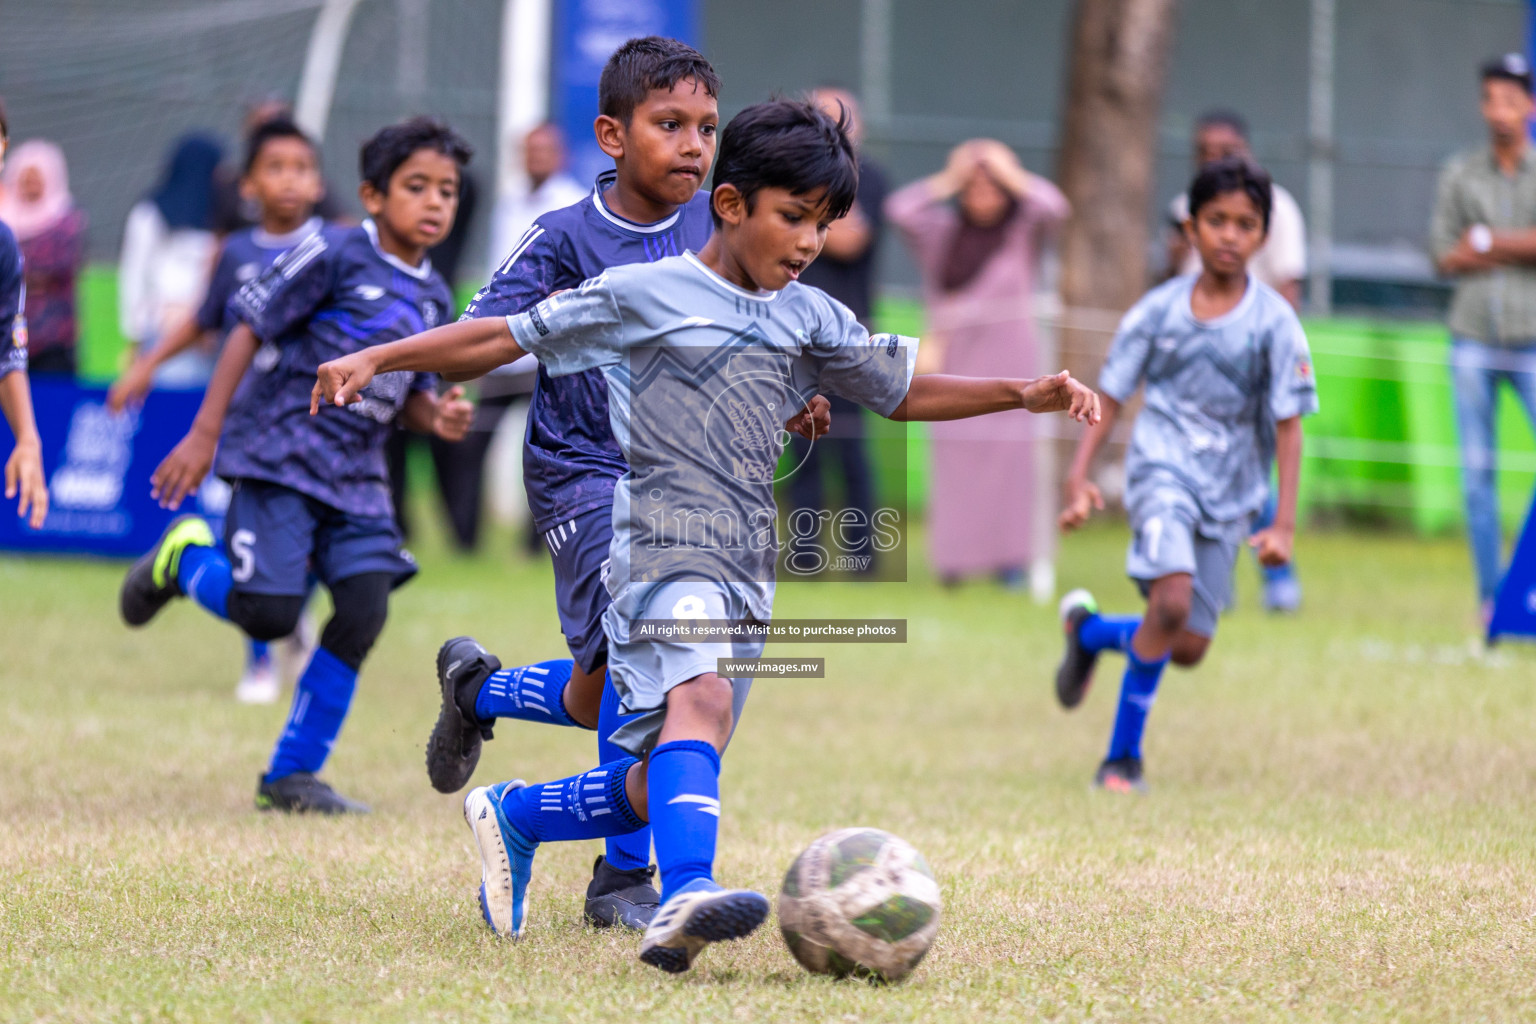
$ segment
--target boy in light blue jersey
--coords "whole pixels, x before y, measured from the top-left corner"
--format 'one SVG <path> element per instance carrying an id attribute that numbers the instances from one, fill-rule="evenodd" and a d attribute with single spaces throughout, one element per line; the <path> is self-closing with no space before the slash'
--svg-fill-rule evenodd
<path id="1" fill-rule="evenodd" d="M 1265 240 L 1273 191 L 1268 174 L 1240 157 L 1203 167 L 1190 189 L 1190 219 L 1184 226 L 1203 263 L 1201 272 L 1173 279 L 1143 296 L 1119 326 L 1099 381 L 1105 409 L 1103 422 L 1083 437 L 1069 474 L 1061 526 L 1071 531 L 1104 502 L 1087 475 L 1095 454 L 1110 433 L 1120 408 L 1145 384 L 1145 408 L 1136 420 L 1126 466 L 1126 503 L 1133 533 L 1126 569 L 1149 602 L 1144 617 L 1100 615 L 1092 595 L 1080 590 L 1067 594 L 1060 608 L 1068 646 L 1056 676 L 1056 695 L 1065 708 L 1077 707 L 1086 693 L 1099 652 L 1124 651 L 1128 660 L 1111 744 L 1094 784 L 1116 792 L 1144 791 L 1141 739 L 1162 672 L 1169 661 L 1188 668 L 1203 659 L 1230 594 L 1234 561 L 1246 537 L 1264 566 L 1283 565 L 1291 559 L 1301 447 L 1300 418 L 1318 410 L 1307 339 L 1290 305 L 1280 294 L 1248 274 L 1247 261 Z M 1268 498 L 1271 467 L 1279 454 L 1278 510 L 1273 524 L 1249 536 L 1249 526 Z"/>
<path id="2" fill-rule="evenodd" d="M 828 224 L 850 208 L 857 185 L 857 165 L 845 127 L 808 104 L 777 100 L 743 110 L 723 133 L 711 204 L 717 231 L 701 252 L 615 269 L 504 321 L 461 322 L 320 366 L 313 403 L 347 404 L 379 372 L 432 367 L 452 376 L 482 372 L 532 351 L 554 376 L 602 367 L 609 383 L 612 426 L 630 468 L 616 488 L 608 590 L 614 599 L 604 616 L 612 680 L 621 700 L 621 722 L 611 737 L 627 754 L 580 775 L 531 788 L 519 779 L 470 791 L 464 809 L 482 858 L 481 912 L 496 934 L 517 938 L 525 926 L 526 892 L 538 843 L 622 834 L 650 822 L 663 884 L 663 903 L 642 939 L 640 959 L 665 971 L 684 971 L 707 944 L 748 935 L 766 918 L 769 901 L 755 891 L 722 889 L 713 878 L 721 754 L 739 717 L 751 679 L 722 677 L 721 659 L 755 658 L 762 645 L 749 631 L 701 644 L 657 637 L 647 624 L 658 619 L 760 624 L 771 621 L 776 550 L 773 475 L 783 445 L 782 416 L 820 390 L 832 391 L 896 420 L 957 418 L 1016 408 L 1070 412 L 1077 420 L 1097 421 L 1097 396 L 1064 373 L 1028 381 L 913 375 L 916 339 L 868 335 L 848 309 L 795 279 L 820 251 Z"/>

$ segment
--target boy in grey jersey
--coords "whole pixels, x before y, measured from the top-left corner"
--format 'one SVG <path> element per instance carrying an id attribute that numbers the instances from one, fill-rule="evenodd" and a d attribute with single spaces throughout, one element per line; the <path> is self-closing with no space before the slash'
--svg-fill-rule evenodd
<path id="1" fill-rule="evenodd" d="M 452 377 L 478 373 L 532 351 L 553 375 L 601 367 L 608 376 L 612 425 L 630 469 L 616 490 L 610 588 L 614 601 L 604 618 L 612 675 L 626 716 L 613 738 L 634 755 L 534 789 L 517 780 L 471 791 L 464 809 L 482 856 L 481 906 L 484 919 L 501 936 L 521 934 L 533 858 L 539 842 L 605 836 L 651 822 L 664 899 L 642 942 L 641 960 L 668 971 L 685 971 L 707 943 L 746 936 L 766 918 L 769 902 L 757 892 L 721 889 L 711 877 L 719 812 L 719 756 L 734 729 L 748 681 L 720 678 L 717 657 L 755 656 L 757 643 L 701 645 L 641 635 L 647 619 L 769 622 L 773 595 L 774 527 L 773 470 L 783 446 L 782 415 L 825 388 L 898 420 L 958 418 L 1017 408 L 1067 412 L 1082 422 L 1098 421 L 1098 397 L 1064 373 L 1029 381 L 912 375 L 916 340 L 867 333 L 846 308 L 795 280 L 821 249 L 827 225 L 851 206 L 857 183 L 856 163 L 844 126 L 807 104 L 779 100 L 746 109 L 729 124 L 721 141 L 711 201 L 717 232 L 700 253 L 613 269 L 514 318 L 462 322 L 320 367 L 314 400 L 345 404 L 378 372 L 430 365 Z"/>
<path id="2" fill-rule="evenodd" d="M 1126 570 L 1149 601 L 1144 618 L 1100 616 L 1091 594 L 1074 590 L 1060 606 L 1068 647 L 1056 677 L 1057 697 L 1066 708 L 1076 707 L 1087 691 L 1097 654 L 1106 649 L 1125 651 L 1128 661 L 1114 733 L 1095 784 L 1115 791 L 1144 790 L 1140 741 L 1161 674 L 1168 661 L 1188 667 L 1202 660 L 1230 593 L 1233 564 L 1253 517 L 1267 500 L 1271 466 L 1279 452 L 1278 512 L 1274 524 L 1249 538 L 1264 566 L 1286 564 L 1291 556 L 1301 445 L 1300 417 L 1318 411 L 1308 346 L 1300 324 L 1285 298 L 1247 273 L 1247 261 L 1264 241 L 1273 196 L 1267 173 L 1238 157 L 1203 168 L 1191 188 L 1191 242 L 1202 254 L 1202 272 L 1170 280 L 1144 296 L 1120 324 L 1100 378 L 1105 408 L 1104 422 L 1084 435 L 1069 475 L 1062 528 L 1073 530 L 1104 502 L 1086 474 L 1122 406 L 1145 384 L 1145 406 L 1135 424 L 1126 466 L 1126 504 L 1133 532 Z"/>

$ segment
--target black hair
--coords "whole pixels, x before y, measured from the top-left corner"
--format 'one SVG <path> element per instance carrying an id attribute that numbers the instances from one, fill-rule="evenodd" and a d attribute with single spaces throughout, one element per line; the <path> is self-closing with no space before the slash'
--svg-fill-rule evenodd
<path id="1" fill-rule="evenodd" d="M 685 79 L 692 78 L 712 97 L 717 98 L 721 87 L 719 76 L 707 59 L 693 47 L 674 39 L 656 36 L 629 39 L 610 55 L 599 79 L 599 113 L 629 125 L 634 109 L 654 90 L 669 90 Z"/>
<path id="2" fill-rule="evenodd" d="M 775 99 L 747 107 L 731 119 L 721 135 L 712 186 L 715 190 L 728 183 L 742 194 L 750 214 L 756 192 L 769 187 L 782 188 L 797 196 L 825 188 L 829 219 L 845 216 L 855 201 L 859 178 L 857 158 L 848 134 L 848 112 L 843 108 L 835 121 L 809 102 Z M 721 220 L 711 204 L 711 213 L 717 226 Z"/>
<path id="3" fill-rule="evenodd" d="M 244 167 L 244 173 L 249 174 L 254 167 L 264 146 L 270 141 L 277 139 L 290 138 L 299 140 L 307 146 L 318 165 L 320 157 L 318 149 L 313 140 L 289 118 L 275 118 L 264 122 L 252 130 L 247 137 Z"/>
<path id="4" fill-rule="evenodd" d="M 1218 108 L 1207 111 L 1199 116 L 1195 123 L 1195 130 L 1197 134 L 1205 129 L 1215 127 L 1224 127 L 1229 129 L 1247 142 L 1250 138 L 1248 125 L 1245 119 L 1239 114 L 1229 109 Z"/>
<path id="5" fill-rule="evenodd" d="M 1536 85 L 1529 62 L 1521 54 L 1511 53 L 1485 63 L 1480 70 L 1480 81 L 1485 82 L 1492 80 L 1508 81 L 1518 85 L 1528 94 L 1532 94 Z"/>
<path id="6" fill-rule="evenodd" d="M 431 117 L 416 117 L 399 123 L 386 126 L 365 142 L 360 153 L 361 178 L 382 194 L 387 193 L 389 181 L 396 170 L 417 151 L 431 150 L 452 158 L 461 169 L 468 164 L 473 154 L 472 146 L 445 122 Z"/>
<path id="7" fill-rule="evenodd" d="M 1253 161 L 1242 157 L 1229 157 L 1209 164 L 1200 170 L 1189 189 L 1189 215 L 1192 220 L 1198 216 L 1199 210 L 1220 195 L 1235 192 L 1244 192 L 1260 211 L 1264 231 L 1268 233 L 1273 202 L 1273 189 L 1271 176 Z"/>

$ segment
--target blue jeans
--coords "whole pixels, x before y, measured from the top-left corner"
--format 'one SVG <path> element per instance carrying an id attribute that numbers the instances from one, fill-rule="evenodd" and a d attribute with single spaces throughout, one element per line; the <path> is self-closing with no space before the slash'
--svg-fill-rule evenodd
<path id="1" fill-rule="evenodd" d="M 1493 599 L 1502 573 L 1502 537 L 1496 481 L 1497 457 L 1496 416 L 1499 381 L 1509 381 L 1521 399 L 1532 422 L 1536 425 L 1536 343 L 1506 348 L 1460 338 L 1453 339 L 1450 361 L 1461 455 L 1468 532 L 1477 578 L 1479 598 L 1484 602 Z"/>

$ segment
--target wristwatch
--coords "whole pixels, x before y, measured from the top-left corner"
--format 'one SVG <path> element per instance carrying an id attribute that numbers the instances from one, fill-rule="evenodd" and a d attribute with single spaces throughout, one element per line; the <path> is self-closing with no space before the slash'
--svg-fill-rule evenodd
<path id="1" fill-rule="evenodd" d="M 1475 224 L 1468 232 L 1468 241 L 1471 248 L 1475 253 L 1486 254 L 1491 250 L 1493 242 L 1493 232 L 1487 224 Z"/>

